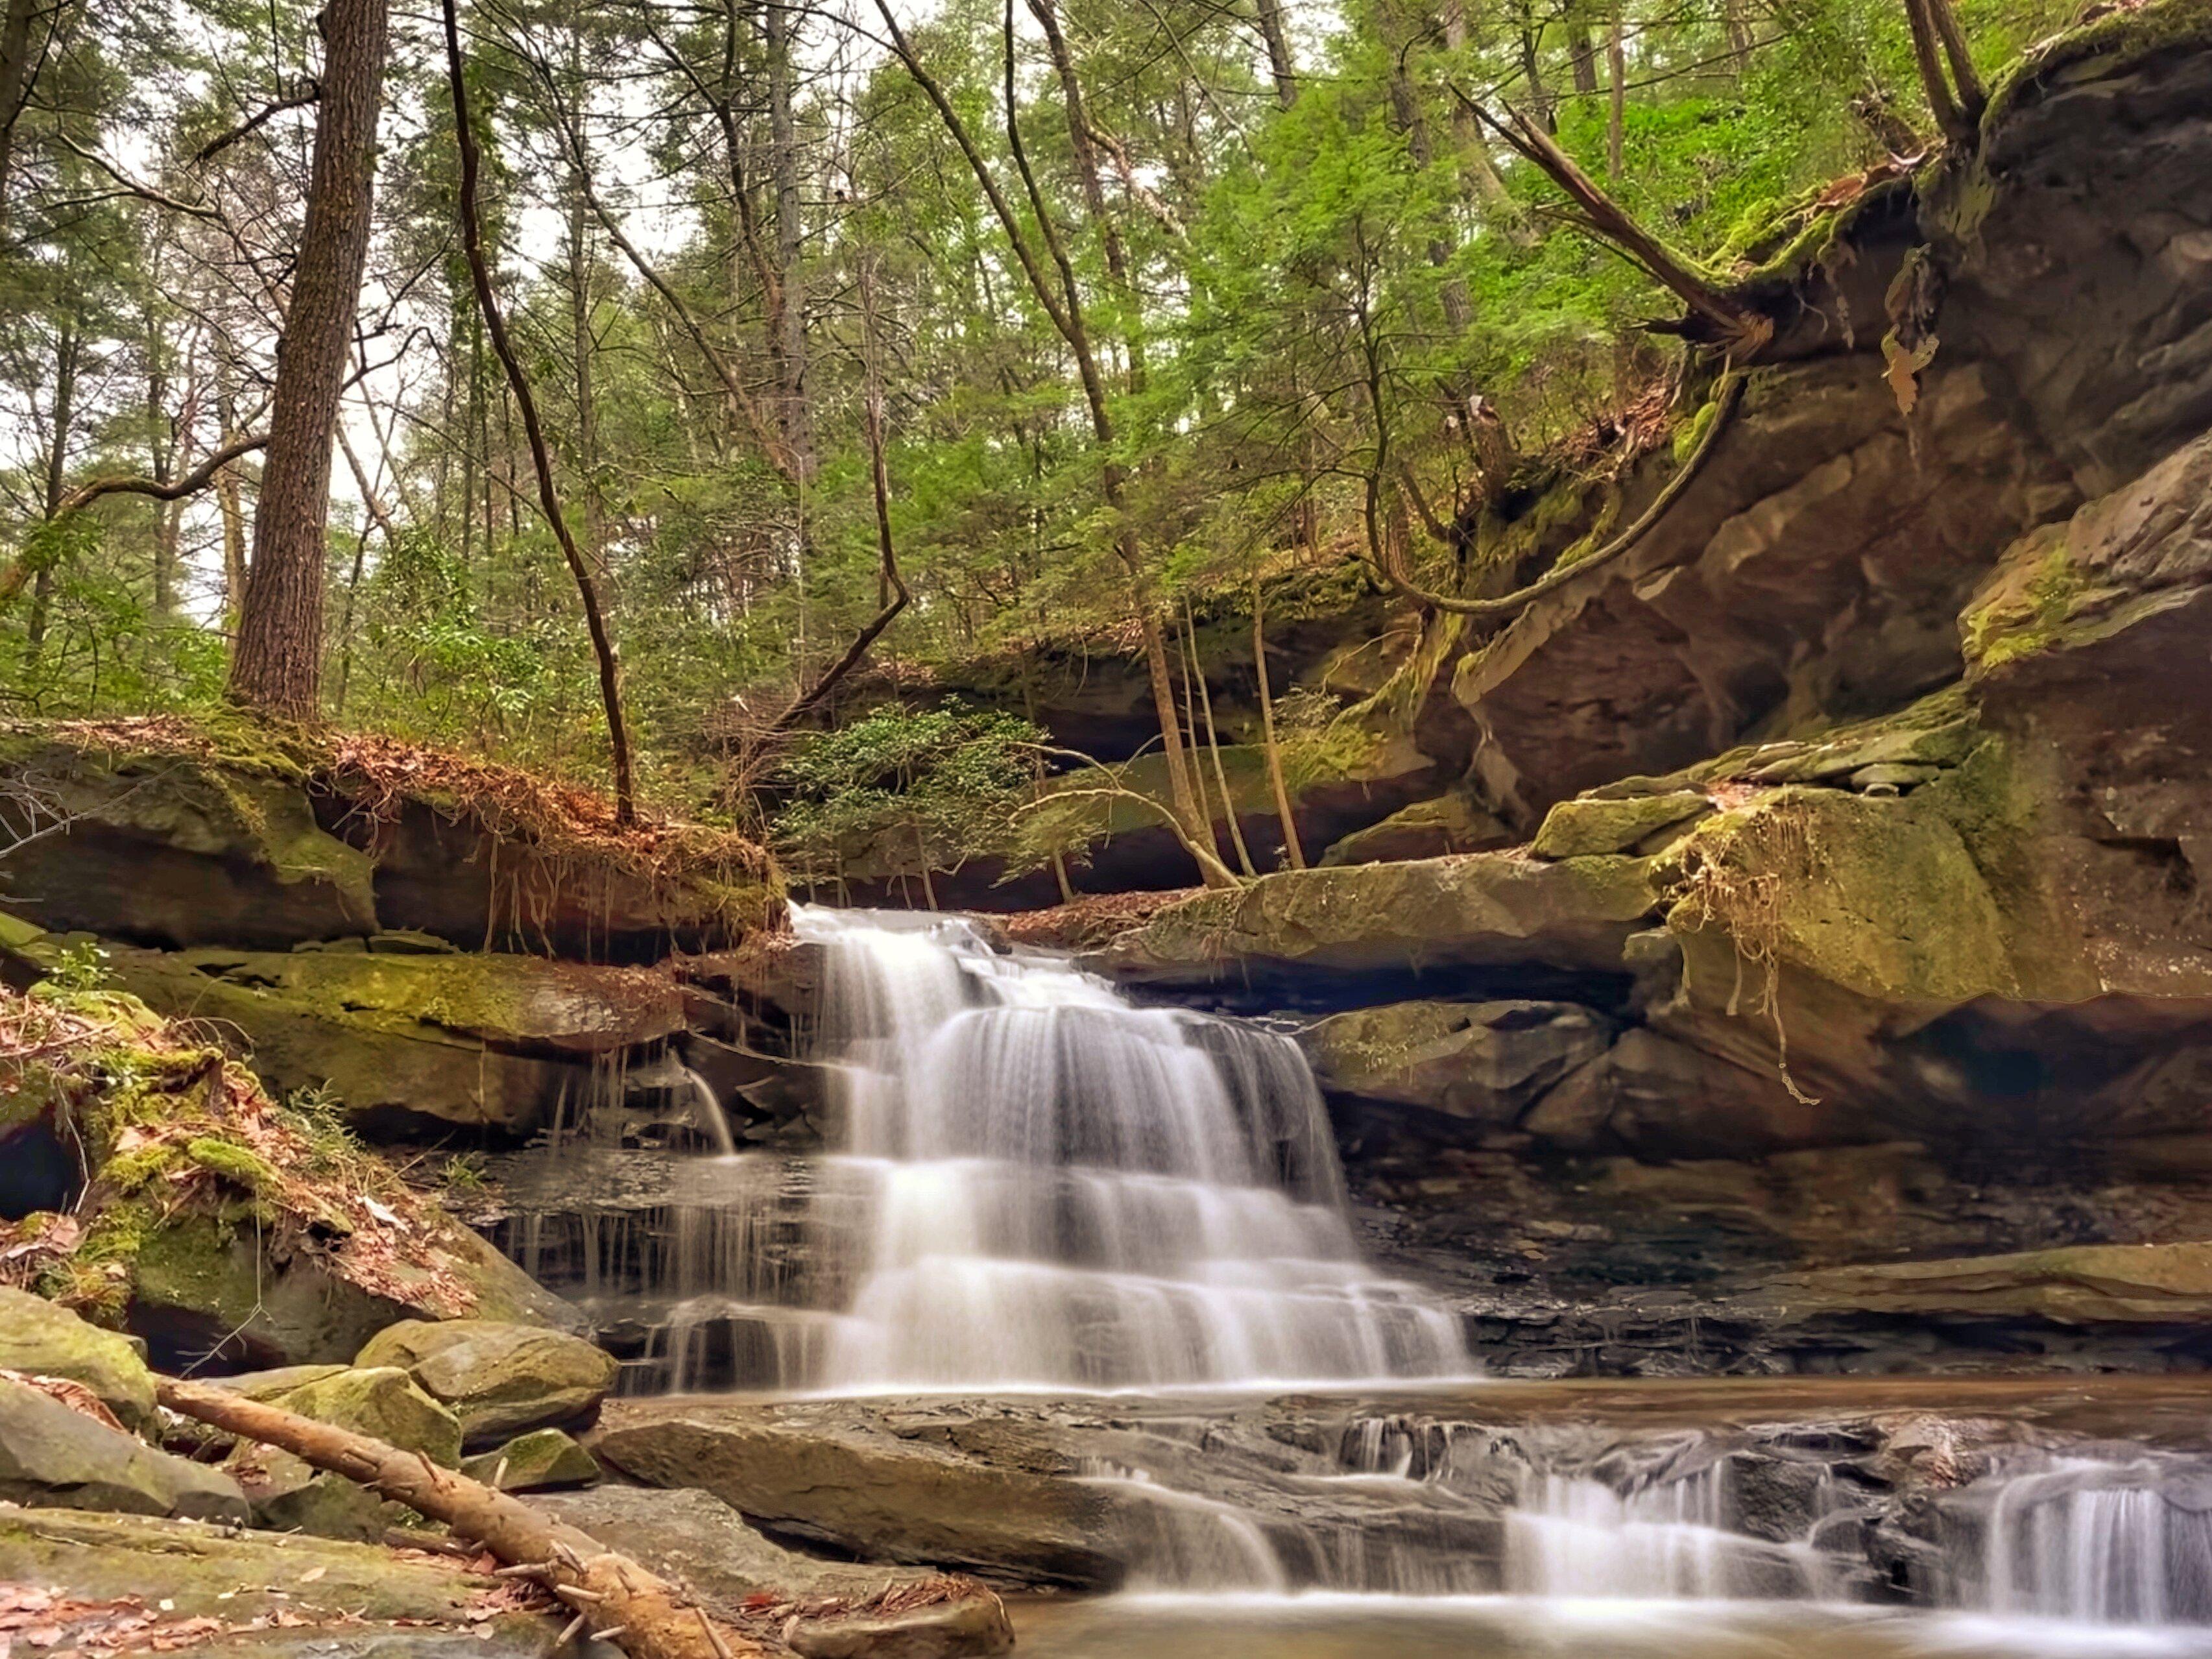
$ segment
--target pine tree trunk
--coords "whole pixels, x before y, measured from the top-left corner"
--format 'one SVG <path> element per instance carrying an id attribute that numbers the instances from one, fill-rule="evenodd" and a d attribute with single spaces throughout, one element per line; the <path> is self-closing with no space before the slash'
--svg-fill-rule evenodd
<path id="1" fill-rule="evenodd" d="M 4 18 L 0 20 L 0 228 L 7 223 L 9 173 L 11 166 L 16 124 L 27 98 L 32 76 L 32 34 L 33 20 L 39 9 L 38 0 L 8 0 Z"/>
<path id="2" fill-rule="evenodd" d="M 254 527 L 252 560 L 228 686 L 232 699 L 265 714 L 305 721 L 317 717 L 320 684 L 327 515 L 333 441 L 370 234 L 375 145 L 388 41 L 387 0 L 331 0 L 321 15 L 325 53 L 305 222 L 276 377 L 268 447 Z"/>

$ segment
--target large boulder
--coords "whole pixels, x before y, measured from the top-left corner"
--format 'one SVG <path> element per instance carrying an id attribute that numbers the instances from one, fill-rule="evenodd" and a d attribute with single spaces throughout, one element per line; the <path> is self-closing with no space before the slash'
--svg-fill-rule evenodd
<path id="1" fill-rule="evenodd" d="M 569 1435 L 556 1428 L 529 1431 L 494 1449 L 463 1460 L 462 1472 L 485 1484 L 507 1492 L 536 1492 L 595 1486 L 604 1473 L 592 1455 Z"/>
<path id="2" fill-rule="evenodd" d="M 64 1636 L 55 1652 L 175 1648 L 229 1656 L 289 1654 L 317 1659 L 543 1659 L 561 1622 L 546 1613 L 517 1613 L 511 1587 L 450 1557 L 426 1553 L 398 1553 L 382 1546 L 137 1516 L 28 1509 L 0 1512 L 0 1583 L 21 1587 L 67 1585 L 70 1607 L 51 1614 Z M 619 1650 L 587 1642 L 576 1650 L 584 1659 L 617 1659 Z M 103 1607 L 115 1623 L 103 1632 Z M 289 1637 L 301 1645 L 271 1647 Z"/>
<path id="3" fill-rule="evenodd" d="M 62 1378 L 82 1384 L 127 1427 L 143 1431 L 157 1422 L 152 1377 L 139 1345 L 118 1334 L 93 1326 L 71 1311 L 42 1297 L 15 1289 L 0 1286 L 0 1370 Z"/>
<path id="4" fill-rule="evenodd" d="M 246 1502 L 235 1482 L 220 1473 L 157 1449 L 24 1383 L 0 1379 L 0 1498 L 21 1504 L 111 1510 L 131 1514 L 242 1522 L 249 1516 Z"/>
<path id="5" fill-rule="evenodd" d="M 434 1224 L 428 1237 L 411 1237 L 412 1257 L 380 1261 L 374 1278 L 349 1271 L 347 1262 L 303 1241 L 287 1249 L 216 1216 L 181 1213 L 161 1219 L 135 1237 L 125 1322 L 162 1356 L 217 1354 L 228 1363 L 269 1365 L 349 1362 L 372 1336 L 398 1321 L 423 1316 L 474 1315 L 505 1322 L 534 1322 L 553 1329 L 579 1333 L 589 1327 L 584 1313 L 538 1285 L 471 1230 L 447 1218 Z"/>
<path id="6" fill-rule="evenodd" d="M 456 1413 L 471 1443 L 484 1443 L 523 1430 L 588 1420 L 613 1385 L 619 1366 L 611 1355 L 578 1337 L 536 1327 L 475 1319 L 440 1322 L 408 1321 L 392 1326 L 365 1344 L 356 1360 L 362 1367 L 402 1367 L 423 1390 Z"/>
<path id="7" fill-rule="evenodd" d="M 275 1403 L 295 1414 L 376 1438 L 402 1450 L 416 1452 L 447 1468 L 459 1467 L 464 1431 L 459 1417 L 416 1386 L 406 1371 L 393 1366 L 366 1366 L 347 1370 L 308 1382 L 280 1396 Z"/>
<path id="8" fill-rule="evenodd" d="M 1093 1586 L 1113 1583 L 1118 1572 L 1105 1534 L 1111 1506 L 1103 1493 L 1051 1474 L 993 1466 L 937 1444 L 894 1437 L 833 1407 L 760 1409 L 709 1405 L 653 1405 L 612 1413 L 593 1439 L 599 1457 L 643 1483 L 705 1491 L 776 1533 L 889 1561 L 980 1570 L 1042 1583 Z"/>

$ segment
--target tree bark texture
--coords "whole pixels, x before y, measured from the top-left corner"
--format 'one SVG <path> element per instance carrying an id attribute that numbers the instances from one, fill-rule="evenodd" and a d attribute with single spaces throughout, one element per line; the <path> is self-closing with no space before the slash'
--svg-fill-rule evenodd
<path id="1" fill-rule="evenodd" d="M 387 0 L 331 0 L 321 15 L 325 57 L 304 228 L 277 363 L 266 459 L 254 521 L 252 557 L 228 685 L 233 700 L 267 714 L 307 722 L 319 714 L 328 503 L 335 434 L 369 240 L 376 137 L 388 43 Z"/>

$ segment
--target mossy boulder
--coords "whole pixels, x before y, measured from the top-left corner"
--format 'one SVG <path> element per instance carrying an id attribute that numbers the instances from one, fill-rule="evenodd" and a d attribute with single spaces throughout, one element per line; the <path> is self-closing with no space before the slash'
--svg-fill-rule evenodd
<path id="1" fill-rule="evenodd" d="M 224 1462 L 224 1471 L 236 1480 L 252 1507 L 256 1525 L 270 1531 L 368 1543 L 380 1541 L 387 1530 L 404 1527 L 420 1519 L 406 1505 L 382 1498 L 370 1490 L 339 1474 L 320 1471 L 300 1457 L 279 1449 L 241 1442 Z"/>
<path id="2" fill-rule="evenodd" d="M 247 1221 L 186 1213 L 149 1219 L 146 1230 L 128 1247 L 131 1286 L 126 1322 L 161 1350 L 182 1355 L 220 1344 L 224 1358 L 278 1364 L 340 1363 L 351 1360 L 364 1341 L 397 1320 L 423 1313 L 480 1312 L 509 1321 L 527 1320 L 577 1332 L 588 1325 L 581 1311 L 541 1287 L 470 1229 L 449 1219 L 415 1243 L 414 1259 L 380 1262 L 373 1285 L 350 1273 L 325 1253 L 305 1247 L 278 1250 Z"/>
<path id="3" fill-rule="evenodd" d="M 71 1151 L 52 1190 L 34 1195 L 36 1209 L 71 1214 L 29 1217 L 8 1231 L 11 1257 L 43 1292 L 100 1322 L 122 1325 L 149 1343 L 160 1364 L 261 1365 L 347 1361 L 372 1334 L 403 1317 L 477 1316 L 580 1330 L 585 1319 L 399 1177 L 325 1112 L 272 1101 L 252 1075 L 197 1034 L 169 1024 L 129 995 L 47 989 L 28 998 L 0 988 L 7 1018 L 42 1034 L 38 1058 L 9 1071 L 10 1099 L 33 1103 L 25 1128 Z"/>
<path id="4" fill-rule="evenodd" d="M 30 1506 L 54 1506 L 243 1522 L 247 1517 L 247 1504 L 235 1482 L 219 1473 L 151 1447 L 23 1383 L 0 1379 L 0 1498 Z"/>
<path id="5" fill-rule="evenodd" d="M 47 817 L 69 819 L 69 832 L 29 841 L 0 859 L 0 877 L 11 897 L 33 905 L 40 921 L 57 931 L 79 929 L 165 947 L 215 942 L 284 946 L 302 939 L 371 931 L 376 918 L 373 859 L 320 826 L 302 778 L 274 750 L 232 755 L 112 741 L 104 728 L 20 727 L 0 734 L 0 779 L 40 802 Z"/>
<path id="6" fill-rule="evenodd" d="M 1554 859 L 1631 852 L 1660 832 L 1712 811 L 1711 802 L 1699 792 L 1687 790 L 1619 799 L 1576 799 L 1557 804 L 1548 811 L 1529 848 L 1534 856 Z"/>
<path id="7" fill-rule="evenodd" d="M 410 1321 L 394 1325 L 368 1342 L 356 1358 L 359 1365 L 404 1367 L 427 1392 L 457 1413 L 472 1443 L 480 1443 L 526 1429 L 588 1419 L 612 1387 L 619 1366 L 613 1358 L 586 1340 L 542 1328 L 474 1318 L 436 1322 Z"/>
<path id="8" fill-rule="evenodd" d="M 684 1029 L 681 991 L 668 975 L 647 969 L 591 966 L 514 954 L 199 951 L 159 952 L 118 947 L 110 951 L 109 971 L 115 981 L 167 1014 L 220 1021 L 249 1043 L 255 1071 L 276 1091 L 323 1089 L 343 1103 L 349 1117 L 372 1126 L 462 1124 L 522 1135 L 547 1120 L 561 1101 L 584 1096 L 592 1060 L 661 1041 Z"/>
<path id="9" fill-rule="evenodd" d="M 0 1512 L 0 1583 L 68 1586 L 74 1595 L 97 1600 L 127 1598 L 185 1620 L 216 1619 L 239 1623 L 283 1617 L 331 1628 L 315 1631 L 317 1655 L 343 1651 L 324 1642 L 380 1637 L 384 1644 L 363 1651 L 412 1656 L 449 1651 L 431 1643 L 444 1625 L 463 1633 L 470 1650 L 490 1659 L 543 1652 L 558 1625 L 541 1615 L 526 1620 L 532 1643 L 512 1645 L 502 1626 L 498 1640 L 476 1641 L 472 1626 L 513 1598 L 502 1583 L 448 1558 L 396 1555 L 386 1547 L 128 1516 L 27 1510 Z M 225 1653 L 264 1652 L 253 1635 L 242 1635 L 219 1644 Z M 205 1639 L 204 1626 L 179 1646 Z M 401 1628 L 379 1631 L 386 1622 L 406 1621 Z"/>
<path id="10" fill-rule="evenodd" d="M 118 1334 L 94 1327 L 65 1308 L 21 1290 L 0 1286 L 0 1370 L 65 1379 L 83 1384 L 128 1428 L 144 1431 L 156 1421 L 152 1376 L 138 1344 Z"/>
<path id="11" fill-rule="evenodd" d="M 463 1426 L 455 1413 L 416 1385 L 407 1372 L 395 1366 L 361 1366 L 312 1381 L 280 1396 L 274 1403 L 301 1416 L 373 1437 L 403 1450 L 420 1452 L 441 1466 L 459 1468 Z"/>
<path id="12" fill-rule="evenodd" d="M 1278 873 L 1237 890 L 1211 893 L 1169 907 L 1112 943 L 1100 965 L 1124 977 L 1162 982 L 1201 982 L 1255 965 L 1316 972 L 1532 962 L 1568 970 L 1622 971 L 1622 945 L 1652 912 L 1659 898 L 1645 861 L 1621 857 L 1579 858 L 1549 863 L 1502 853 Z"/>
<path id="13" fill-rule="evenodd" d="M 552 1491 L 595 1485 L 604 1474 L 591 1453 L 562 1430 L 544 1427 L 522 1434 L 496 1448 L 464 1460 L 462 1472 L 499 1490 L 514 1492 Z"/>

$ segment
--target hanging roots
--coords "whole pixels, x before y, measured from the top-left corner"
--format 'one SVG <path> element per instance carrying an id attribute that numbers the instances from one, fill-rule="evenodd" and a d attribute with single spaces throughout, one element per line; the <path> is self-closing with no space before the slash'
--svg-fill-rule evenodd
<path id="1" fill-rule="evenodd" d="M 1690 908 L 1687 918 L 1698 927 L 1716 927 L 1727 933 L 1735 956 L 1735 976 L 1725 1012 L 1731 1019 L 1748 1013 L 1771 1020 L 1778 1043 L 1777 1069 L 1790 1096 L 1802 1105 L 1818 1105 L 1820 1101 L 1801 1088 L 1790 1071 L 1787 1032 L 1779 995 L 1780 958 L 1784 902 L 1791 891 L 1812 878 L 1814 865 L 1810 814 L 1788 799 L 1747 815 L 1733 830 L 1702 839 L 1698 849 L 1702 854 L 1688 870 L 1684 901 Z M 1746 1005 L 1747 968 L 1759 981 Z"/>

